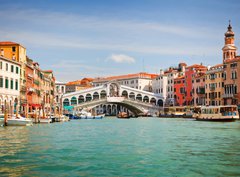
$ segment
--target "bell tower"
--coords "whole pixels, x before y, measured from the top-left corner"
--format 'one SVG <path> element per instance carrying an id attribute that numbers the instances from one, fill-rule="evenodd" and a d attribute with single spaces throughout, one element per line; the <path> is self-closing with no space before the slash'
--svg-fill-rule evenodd
<path id="1" fill-rule="evenodd" d="M 229 24 L 227 32 L 225 34 L 225 44 L 223 48 L 222 47 L 223 55 L 223 63 L 227 60 L 228 60 L 232 59 L 236 57 L 237 48 L 234 43 L 234 32 L 232 30 L 231 22 L 229 19 Z"/>

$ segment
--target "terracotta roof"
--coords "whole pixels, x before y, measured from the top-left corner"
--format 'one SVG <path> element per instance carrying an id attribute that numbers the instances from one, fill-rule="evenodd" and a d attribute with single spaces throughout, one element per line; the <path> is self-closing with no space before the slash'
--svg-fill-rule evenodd
<path id="1" fill-rule="evenodd" d="M 131 74 L 124 75 L 114 76 L 107 77 L 103 78 L 105 77 L 101 78 L 95 78 L 93 81 L 97 82 L 102 81 L 108 81 L 122 79 L 139 78 L 137 77 L 141 78 L 145 78 L 144 77 L 153 79 L 157 77 L 159 75 L 155 74 L 151 74 L 143 72 L 139 72 L 141 73 Z"/>
<path id="2" fill-rule="evenodd" d="M 81 80 L 72 81 L 65 84 L 69 86 L 70 85 L 77 85 L 85 87 L 91 87 L 90 81 L 91 82 L 94 80 L 91 78 L 84 78 Z"/>
<path id="3" fill-rule="evenodd" d="M 19 44 L 14 42 L 8 41 L 2 41 L 1 40 L 0 45 L 21 45 Z"/>
<path id="4" fill-rule="evenodd" d="M 218 64 L 216 65 L 209 68 L 211 69 L 221 67 L 224 65 L 222 64 Z"/>
<path id="5" fill-rule="evenodd" d="M 204 69 L 208 67 L 201 65 L 197 64 L 193 64 L 195 65 L 192 65 L 185 68 L 204 68 Z"/>

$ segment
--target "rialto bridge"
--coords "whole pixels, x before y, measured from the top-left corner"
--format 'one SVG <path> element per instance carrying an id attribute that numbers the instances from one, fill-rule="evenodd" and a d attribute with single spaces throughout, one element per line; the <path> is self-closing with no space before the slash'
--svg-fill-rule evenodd
<path id="1" fill-rule="evenodd" d="M 120 85 L 116 82 L 110 82 L 101 86 L 100 86 L 78 91 L 70 93 L 64 94 L 62 98 L 62 103 L 64 107 L 73 106 L 76 111 L 80 110 L 83 108 L 94 109 L 98 112 L 103 112 L 109 114 L 116 114 L 120 111 L 124 111 L 128 110 L 132 112 L 132 113 L 136 115 L 143 114 L 147 113 L 152 115 L 159 111 L 159 110 L 163 105 L 163 98 L 159 94 L 155 94 L 151 92 L 148 92 L 129 87 L 122 85 Z"/>

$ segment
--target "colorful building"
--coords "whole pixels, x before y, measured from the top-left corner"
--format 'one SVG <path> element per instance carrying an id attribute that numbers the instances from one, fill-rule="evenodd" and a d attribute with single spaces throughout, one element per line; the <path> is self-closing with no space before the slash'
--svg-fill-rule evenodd
<path id="1" fill-rule="evenodd" d="M 194 104 L 194 100 L 192 90 L 193 92 L 193 76 L 197 74 L 195 73 L 205 73 L 207 71 L 207 67 L 202 65 L 195 64 L 187 67 L 186 66 L 185 75 L 185 86 L 186 90 L 185 95 L 185 101 L 184 105 L 186 105 L 193 106 Z"/>
<path id="2" fill-rule="evenodd" d="M 223 78 L 223 64 L 219 64 L 212 67 L 210 67 L 206 73 L 205 78 L 205 95 L 206 99 L 205 104 L 208 105 L 223 105 L 223 101 L 222 98 L 224 85 Z"/>
<path id="3" fill-rule="evenodd" d="M 227 32 L 225 34 L 225 44 L 222 50 L 223 50 L 223 72 L 224 72 L 223 76 L 224 84 L 224 90 L 223 99 L 224 105 L 228 105 L 232 104 L 233 105 L 240 105 L 240 56 L 237 56 L 237 48 L 234 43 L 234 31 L 233 33 L 231 24 L 229 24 Z"/>
<path id="4" fill-rule="evenodd" d="M 93 87 L 93 83 L 92 85 L 93 79 L 91 78 L 83 78 L 82 80 L 72 81 L 67 83 L 66 86 L 66 93 L 74 92 L 77 91 Z"/>
<path id="5" fill-rule="evenodd" d="M 184 106 L 185 98 L 185 77 L 183 76 L 178 76 L 178 77 L 174 79 L 174 93 L 175 105 L 178 106 Z"/>
<path id="6" fill-rule="evenodd" d="M 193 102 L 193 106 L 205 105 L 205 73 L 200 72 L 196 72 L 193 76 L 192 85 L 192 92 Z"/>
<path id="7" fill-rule="evenodd" d="M 19 62 L 7 59 L 7 58 L 0 56 L 0 113 L 2 114 L 5 108 L 7 107 L 12 113 L 15 109 L 16 111 L 16 107 L 19 103 L 20 95 L 20 71 L 21 65 Z"/>
<path id="8" fill-rule="evenodd" d="M 20 75 L 20 101 L 21 107 L 20 107 L 23 111 L 23 105 L 26 104 L 27 101 L 26 96 L 26 86 L 25 88 L 26 81 L 26 77 L 25 71 L 26 73 L 25 66 L 26 62 L 27 64 L 26 48 L 21 45 L 21 44 L 13 42 L 7 41 L 2 41 L 4 42 L 0 42 L 0 55 L 10 60 L 18 62 L 21 64 Z"/>

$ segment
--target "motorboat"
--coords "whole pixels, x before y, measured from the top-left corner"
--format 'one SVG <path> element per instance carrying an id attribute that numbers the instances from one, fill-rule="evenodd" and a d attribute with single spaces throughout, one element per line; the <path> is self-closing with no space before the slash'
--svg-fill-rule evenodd
<path id="1" fill-rule="evenodd" d="M 81 110 L 83 111 L 80 111 L 78 115 L 76 115 L 82 119 L 101 119 L 105 117 L 105 114 L 93 115 L 92 113 L 85 110 Z"/>
<path id="2" fill-rule="evenodd" d="M 125 112 L 119 112 L 119 115 L 118 113 L 117 118 L 125 119 L 129 119 L 130 117 L 131 116 L 127 113 Z"/>
<path id="3" fill-rule="evenodd" d="M 7 126 L 29 126 L 33 125 L 33 123 L 31 119 L 26 118 L 19 115 L 16 117 L 17 116 L 13 116 L 7 119 Z"/>

